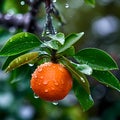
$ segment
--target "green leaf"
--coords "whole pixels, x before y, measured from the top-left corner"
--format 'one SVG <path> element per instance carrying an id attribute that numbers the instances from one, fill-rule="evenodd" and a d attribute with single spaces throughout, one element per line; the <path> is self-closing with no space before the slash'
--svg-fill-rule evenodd
<path id="1" fill-rule="evenodd" d="M 110 55 L 103 51 L 99 49 L 93 48 L 86 48 L 88 49 L 84 49 L 78 52 L 74 57 L 80 64 L 85 64 L 89 65 L 92 69 L 97 70 L 105 71 L 109 70 L 118 69 L 118 67 L 116 63 L 112 58 Z"/>
<path id="2" fill-rule="evenodd" d="M 15 55 L 21 53 L 25 51 L 27 51 L 39 46 L 41 43 L 39 40 L 39 38 L 33 34 L 25 32 L 20 32 L 22 33 L 19 33 L 11 37 L 3 47 L 1 51 L 0 52 L 0 56 L 10 56 Z"/>
<path id="3" fill-rule="evenodd" d="M 41 43 L 41 47 L 45 47 L 50 48 L 56 50 L 58 50 L 60 45 L 60 43 L 58 41 L 54 40 L 49 40 L 51 41 L 47 41 L 42 44 Z"/>
<path id="4" fill-rule="evenodd" d="M 61 44 L 63 45 L 65 41 L 65 37 L 63 33 L 58 33 L 55 35 L 51 35 L 47 36 L 49 37 L 53 40 L 57 41 Z"/>
<path id="5" fill-rule="evenodd" d="M 82 37 L 84 33 L 82 31 L 81 33 L 73 34 L 72 34 L 67 37 L 66 37 L 64 45 L 63 45 L 58 49 L 57 53 L 60 53 L 66 50 L 72 46 L 74 44 Z"/>
<path id="6" fill-rule="evenodd" d="M 72 66 L 74 66 L 76 70 L 81 71 L 79 72 L 83 73 L 87 75 L 91 75 L 92 73 L 92 68 L 89 66 L 85 64 L 79 64 L 71 62 Z"/>
<path id="7" fill-rule="evenodd" d="M 23 54 L 22 52 L 21 54 L 19 54 L 12 56 L 8 56 L 8 57 L 4 63 L 2 67 L 2 70 L 4 70 L 8 67 L 9 63 L 19 56 Z"/>
<path id="8" fill-rule="evenodd" d="M 90 86 L 88 81 L 85 75 L 80 72 L 80 71 L 75 68 L 76 67 L 72 65 L 72 64 L 67 58 L 63 57 L 62 58 L 60 61 L 61 63 L 65 65 L 68 70 L 70 71 L 73 76 L 78 82 L 79 84 L 83 86 L 83 87 L 86 91 L 86 92 L 90 93 Z"/>
<path id="9" fill-rule="evenodd" d="M 111 72 L 107 71 L 93 71 L 93 74 L 92 75 L 95 79 L 104 84 L 117 90 L 120 92 L 120 82 L 119 81 Z"/>
<path id="10" fill-rule="evenodd" d="M 94 102 L 90 94 L 87 93 L 84 88 L 80 85 L 79 84 L 77 81 L 74 81 L 73 84 L 73 89 L 76 96 L 83 110 L 86 111 L 92 107 L 94 103 Z"/>
<path id="11" fill-rule="evenodd" d="M 31 62 L 29 61 L 33 60 L 39 56 L 39 53 L 37 52 L 30 52 L 32 53 L 27 53 L 16 58 L 11 62 L 10 63 L 6 69 L 5 71 L 7 72 L 12 70 L 25 64 Z"/>
<path id="12" fill-rule="evenodd" d="M 71 47 L 59 54 L 61 54 L 65 56 L 71 56 L 75 55 L 75 50 L 74 46 L 71 46 Z"/>
<path id="13" fill-rule="evenodd" d="M 95 4 L 95 0 L 85 0 L 86 3 L 91 5 L 94 6 Z"/>

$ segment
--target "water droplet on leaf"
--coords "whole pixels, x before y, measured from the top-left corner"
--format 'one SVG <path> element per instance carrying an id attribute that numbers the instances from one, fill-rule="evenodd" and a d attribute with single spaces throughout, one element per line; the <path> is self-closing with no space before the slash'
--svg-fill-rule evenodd
<path id="1" fill-rule="evenodd" d="M 80 77 L 80 79 L 81 79 L 84 84 L 85 82 L 84 78 Z"/>

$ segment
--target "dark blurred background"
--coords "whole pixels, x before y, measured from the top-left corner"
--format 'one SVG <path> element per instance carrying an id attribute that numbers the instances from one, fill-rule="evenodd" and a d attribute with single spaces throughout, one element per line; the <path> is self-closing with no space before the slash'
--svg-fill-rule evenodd
<path id="1" fill-rule="evenodd" d="M 29 83 L 31 75 L 35 68 L 36 67 L 31 65 L 26 65 L 16 70 L 18 74 L 14 71 L 10 73 L 6 73 L 2 70 L 2 66 L 6 59 L 5 57 L 0 57 L 0 120 L 120 120 L 120 94 L 116 91 L 103 85 L 96 82 L 91 78 L 88 77 L 89 81 L 91 85 L 91 90 L 92 96 L 95 102 L 95 104 L 91 109 L 86 112 L 82 112 L 81 108 L 77 100 L 72 91 L 70 93 L 64 100 L 58 102 L 58 104 L 46 102 L 36 97 L 33 93 L 30 87 Z M 53 1 L 60 12 L 62 16 L 63 21 L 65 21 L 65 25 L 62 26 L 60 22 L 55 18 L 53 19 L 55 28 L 58 32 L 60 31 L 65 33 L 66 35 L 71 33 L 78 32 L 85 32 L 84 36 L 76 45 L 76 51 L 83 48 L 90 47 L 94 47 L 102 49 L 111 54 L 113 58 L 117 61 L 117 62 L 120 67 L 120 52 L 119 54 L 120 48 L 120 0 L 96 0 L 96 4 L 95 7 L 85 4 L 83 0 L 53 0 Z M 11 16 L 17 15 L 18 20 L 21 21 L 23 15 L 25 15 L 31 8 L 28 6 L 27 1 L 21 0 L 0 0 L 0 49 L 6 41 L 14 34 L 25 30 L 20 26 L 13 26 L 14 23 L 7 25 L 2 19 L 3 13 L 6 21 L 10 19 Z M 38 11 L 37 16 L 37 21 L 40 28 L 44 28 L 45 17 L 45 13 L 44 4 L 41 4 Z M 120 75 L 119 71 L 113 71 L 113 72 L 120 80 Z M 29 0 L 32 2 L 35 0 Z M 39 28 L 37 32 L 39 34 Z M 27 23 L 27 18 L 25 18 Z"/>

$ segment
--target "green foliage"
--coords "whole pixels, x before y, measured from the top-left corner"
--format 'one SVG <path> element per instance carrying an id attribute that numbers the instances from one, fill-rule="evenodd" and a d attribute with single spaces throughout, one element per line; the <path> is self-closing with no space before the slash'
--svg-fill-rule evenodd
<path id="1" fill-rule="evenodd" d="M 39 53 L 37 52 L 29 52 L 31 53 L 27 53 L 16 58 L 11 62 L 10 63 L 6 69 L 5 71 L 7 72 L 12 70 L 25 64 L 31 62 L 29 61 L 33 60 L 39 56 Z"/>
<path id="2" fill-rule="evenodd" d="M 29 50 L 33 50 L 32 49 L 37 47 L 41 44 L 38 37 L 33 34 L 25 32 L 20 32 L 22 33 L 19 33 L 11 37 L 4 46 L 0 52 L 0 56 L 10 56 L 18 54 Z"/>
<path id="3" fill-rule="evenodd" d="M 105 52 L 99 49 L 95 48 L 91 48 L 83 49 L 79 51 L 76 53 L 75 52 L 74 44 L 82 37 L 84 33 L 83 32 L 69 35 L 70 36 L 65 37 L 63 33 L 58 33 L 55 35 L 51 35 L 45 36 L 46 40 L 42 42 L 42 41 L 38 40 L 40 39 L 34 35 L 30 33 L 23 32 L 15 35 L 11 38 L 8 41 L 4 46 L 0 52 L 1 57 L 2 56 L 8 56 L 8 58 L 5 63 L 3 67 L 5 69 L 6 67 L 6 71 L 10 71 L 15 69 L 21 66 L 29 63 L 31 60 L 34 65 L 34 61 L 38 65 L 44 62 L 52 60 L 53 51 L 53 49 L 55 53 L 54 59 L 57 59 L 58 62 L 61 63 L 70 71 L 73 78 L 74 79 L 73 84 L 73 88 L 74 92 L 80 103 L 80 104 L 84 111 L 88 110 L 92 106 L 94 102 L 91 96 L 89 80 L 88 82 L 86 75 L 92 76 L 93 77 L 98 81 L 101 83 L 111 87 L 119 91 L 120 91 L 120 83 L 118 79 L 109 71 L 111 70 L 118 69 L 118 67 L 116 63 L 112 58 L 112 57 Z M 36 49 L 36 52 L 30 52 L 30 50 L 33 51 Z M 72 59 L 68 59 L 69 55 Z M 28 52 L 24 54 L 23 53 L 23 52 Z"/>
<path id="4" fill-rule="evenodd" d="M 84 86 L 79 85 L 78 82 L 74 81 L 73 88 L 75 94 L 78 99 L 78 100 L 80 103 L 80 104 L 84 111 L 85 111 L 92 107 L 94 103 L 94 102 L 90 94 L 86 92 L 84 88 L 82 87 Z"/>
<path id="5" fill-rule="evenodd" d="M 85 0 L 85 3 L 89 4 L 93 6 L 95 5 L 95 0 Z"/>
<path id="6" fill-rule="evenodd" d="M 117 65 L 110 55 L 109 55 L 105 52 L 101 50 L 94 48 L 89 48 L 81 50 L 73 57 L 81 64 L 85 64 L 89 65 L 92 69 L 97 70 L 105 71 L 108 70 L 118 69 L 118 66 Z"/>
<path id="7" fill-rule="evenodd" d="M 95 79 L 104 84 L 117 90 L 120 92 L 120 82 L 119 81 L 111 72 L 107 71 L 93 71 L 93 74 L 92 75 Z"/>

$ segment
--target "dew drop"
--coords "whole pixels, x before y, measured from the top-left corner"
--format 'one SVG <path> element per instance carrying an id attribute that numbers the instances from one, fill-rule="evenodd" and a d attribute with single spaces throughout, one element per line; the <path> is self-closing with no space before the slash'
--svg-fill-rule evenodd
<path id="1" fill-rule="evenodd" d="M 30 63 L 28 65 L 31 67 L 35 65 Z"/>
<path id="2" fill-rule="evenodd" d="M 58 105 L 58 102 L 52 102 L 53 105 Z"/>
<path id="3" fill-rule="evenodd" d="M 59 85 L 57 82 L 53 83 L 57 86 Z"/>
<path id="4" fill-rule="evenodd" d="M 84 78 L 80 77 L 80 79 L 81 79 L 84 84 L 85 82 Z"/>
<path id="5" fill-rule="evenodd" d="M 43 76 L 40 76 L 41 79 L 43 79 Z"/>
<path id="6" fill-rule="evenodd" d="M 22 6 L 25 5 L 25 1 L 21 1 L 20 3 Z"/>
<path id="7" fill-rule="evenodd" d="M 40 68 L 39 67 L 38 72 L 41 72 L 42 70 L 42 68 Z"/>
<path id="8" fill-rule="evenodd" d="M 48 92 L 48 88 L 47 90 L 46 88 L 44 92 L 47 93 Z"/>
<path id="9" fill-rule="evenodd" d="M 37 75 L 34 75 L 34 78 L 37 78 Z"/>
<path id="10" fill-rule="evenodd" d="M 43 84 L 46 85 L 48 84 L 48 81 L 43 81 Z"/>
<path id="11" fill-rule="evenodd" d="M 40 97 L 34 93 L 34 98 L 36 98 L 36 99 Z"/>
<path id="12" fill-rule="evenodd" d="M 67 2 L 65 5 L 65 8 L 69 8 L 69 4 Z"/>
<path id="13" fill-rule="evenodd" d="M 57 0 L 53 0 L 54 4 Z"/>

